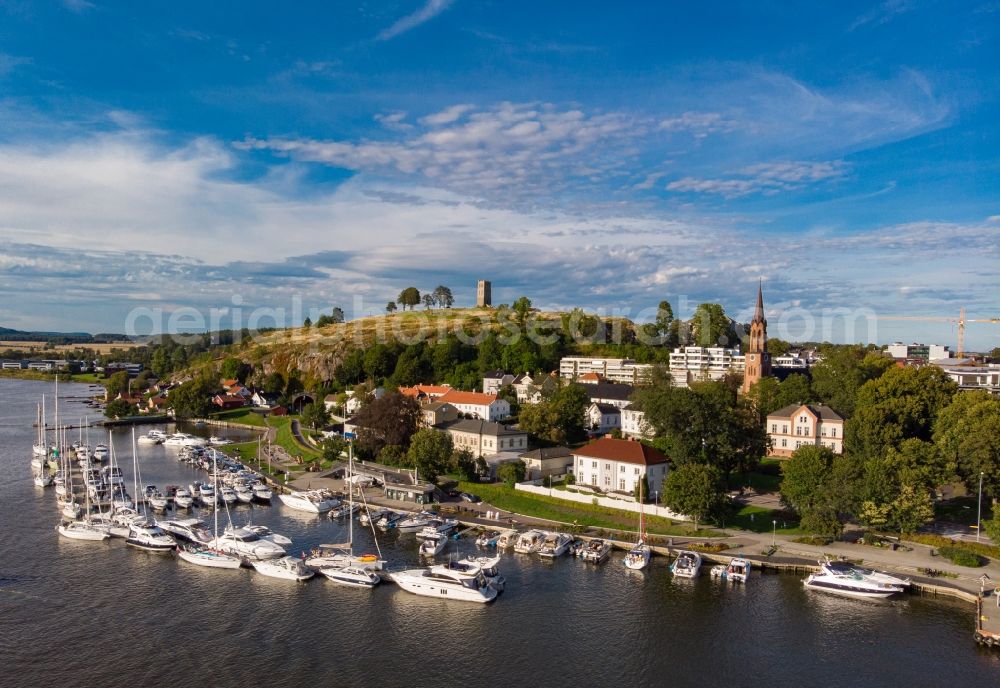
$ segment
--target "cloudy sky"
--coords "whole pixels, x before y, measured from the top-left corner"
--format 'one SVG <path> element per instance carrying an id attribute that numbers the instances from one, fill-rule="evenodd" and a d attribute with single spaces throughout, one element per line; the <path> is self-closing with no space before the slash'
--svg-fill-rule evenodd
<path id="1" fill-rule="evenodd" d="M 260 2 L 162 3 L 0 0 L 0 326 L 120 332 L 132 310 L 278 307 L 380 309 L 404 287 L 449 285 L 462 305 L 474 300 L 476 278 L 492 279 L 495 303 L 527 295 L 540 307 L 576 307 L 637 315 L 667 297 L 682 316 L 703 300 L 720 301 L 732 315 L 745 317 L 762 279 L 771 322 L 788 324 L 785 334 L 857 338 L 822 315 L 842 312 L 955 318 L 963 305 L 971 318 L 1000 317 L 1000 46 L 1000 3 L 917 0 L 853 3 L 621 3 L 434 0 L 268 3 Z M 875 334 L 880 341 L 925 339 L 954 344 L 955 324 L 881 319 Z M 981 348 L 1000 346 L 1000 325 L 969 325 L 968 343 Z"/>

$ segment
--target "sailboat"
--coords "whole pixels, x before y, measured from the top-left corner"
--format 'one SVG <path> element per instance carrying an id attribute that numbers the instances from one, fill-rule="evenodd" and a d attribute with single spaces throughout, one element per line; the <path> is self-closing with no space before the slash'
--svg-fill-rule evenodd
<path id="1" fill-rule="evenodd" d="M 103 525 L 94 524 L 89 521 L 90 511 L 89 491 L 85 491 L 86 503 L 85 512 L 86 520 L 76 520 L 60 523 L 57 527 L 58 532 L 65 538 L 86 541 L 103 541 L 110 538 L 109 528 Z M 61 455 L 61 452 L 56 451 Z"/>
<path id="2" fill-rule="evenodd" d="M 33 457 L 41 457 L 41 459 L 32 459 L 32 467 L 39 469 L 42 467 L 42 461 L 48 454 L 49 449 L 47 444 L 46 431 L 44 412 L 44 394 L 42 400 L 42 404 L 37 407 L 37 434 L 36 441 L 32 448 Z"/>
<path id="3" fill-rule="evenodd" d="M 240 557 L 222 551 L 213 547 L 191 545 L 186 547 L 180 546 L 176 549 L 180 559 L 189 563 L 209 568 L 238 569 L 241 565 L 242 561 Z M 213 509 L 214 515 L 214 528 L 213 543 L 217 542 L 219 537 L 218 528 L 218 509 Z M 214 467 L 213 476 L 213 485 L 217 485 L 218 479 L 218 460 L 213 460 Z"/>
<path id="4" fill-rule="evenodd" d="M 346 563 L 339 566 L 323 567 L 319 569 L 321 574 L 336 583 L 356 587 L 372 588 L 381 581 L 379 575 L 359 562 L 354 562 L 353 545 L 353 519 L 349 514 L 349 538 L 346 548 Z M 351 510 L 353 514 L 353 499 L 356 486 L 353 480 L 353 443 L 349 443 L 349 476 L 347 481 Z"/>
<path id="5" fill-rule="evenodd" d="M 639 525 L 638 538 L 635 544 L 626 555 L 623 562 L 626 567 L 633 570 L 642 570 L 648 565 L 651 557 L 651 548 L 646 542 L 646 538 L 644 514 L 643 502 L 642 483 L 640 483 L 639 498 Z"/>

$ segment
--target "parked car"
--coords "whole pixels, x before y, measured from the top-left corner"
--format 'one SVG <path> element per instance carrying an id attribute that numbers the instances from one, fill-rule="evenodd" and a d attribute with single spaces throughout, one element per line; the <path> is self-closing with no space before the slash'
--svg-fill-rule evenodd
<path id="1" fill-rule="evenodd" d="M 480 497 L 469 493 L 463 492 L 459 494 L 462 501 L 473 503 L 477 503 L 481 502 Z"/>

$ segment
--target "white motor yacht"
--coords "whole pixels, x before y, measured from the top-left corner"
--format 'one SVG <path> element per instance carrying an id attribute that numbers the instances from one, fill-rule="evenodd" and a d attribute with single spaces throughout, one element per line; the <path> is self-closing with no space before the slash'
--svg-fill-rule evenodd
<path id="1" fill-rule="evenodd" d="M 711 577 L 741 583 L 745 583 L 749 577 L 752 567 L 752 562 L 746 559 L 736 557 L 732 559 L 728 564 L 721 564 L 714 566 L 710 569 L 710 573 Z"/>
<path id="2" fill-rule="evenodd" d="M 137 438 L 137 444 L 146 445 L 155 445 L 163 443 L 164 438 L 159 436 L 153 435 L 154 432 L 160 432 L 158 431 L 150 431 L 150 432 Z"/>
<path id="3" fill-rule="evenodd" d="M 228 529 L 211 543 L 212 547 L 225 552 L 254 559 L 271 559 L 285 556 L 286 552 L 284 548 L 269 540 L 262 539 L 254 532 L 245 528 Z"/>
<path id="4" fill-rule="evenodd" d="M 565 533 L 557 532 L 551 532 L 546 534 L 545 540 L 537 552 L 542 557 L 553 558 L 561 556 L 566 553 L 573 541 L 572 537 Z"/>
<path id="5" fill-rule="evenodd" d="M 175 539 L 158 526 L 146 524 L 142 525 L 136 524 L 131 527 L 129 535 L 126 539 L 126 544 L 135 548 L 155 552 L 169 552 L 174 550 L 177 544 Z"/>
<path id="6" fill-rule="evenodd" d="M 195 518 L 189 519 L 174 519 L 162 521 L 157 521 L 157 525 L 179 540 L 190 542 L 202 545 L 210 543 L 213 538 L 208 526 L 205 522 Z"/>
<path id="7" fill-rule="evenodd" d="M 109 539 L 110 535 L 107 531 L 97 527 L 85 521 L 73 521 L 56 526 L 61 536 L 71 539 L 86 541 L 101 541 Z"/>
<path id="8" fill-rule="evenodd" d="M 208 443 L 214 446 L 223 446 L 233 444 L 232 440 L 227 439 L 217 436 L 211 436 L 208 441 Z"/>
<path id="9" fill-rule="evenodd" d="M 298 581 L 304 581 L 312 577 L 316 574 L 299 559 L 288 555 L 283 557 L 264 560 L 254 560 L 250 561 L 251 566 L 258 572 L 270 577 Z"/>
<path id="10" fill-rule="evenodd" d="M 496 546 L 498 550 L 504 550 L 509 548 L 515 544 L 521 534 L 515 529 L 508 529 L 501 532 L 499 536 L 496 539 Z"/>
<path id="11" fill-rule="evenodd" d="M 833 575 L 848 576 L 860 576 L 866 580 L 898 587 L 902 589 L 908 588 L 911 584 L 910 578 L 903 578 L 884 572 L 866 568 L 848 561 L 835 561 L 827 559 L 820 561 L 821 572 Z"/>
<path id="12" fill-rule="evenodd" d="M 441 553 L 447 544 L 447 537 L 441 534 L 435 534 L 435 536 L 423 538 L 419 548 L 419 554 L 424 557 L 433 557 Z"/>
<path id="13" fill-rule="evenodd" d="M 155 511 L 162 512 L 167 510 L 169 503 L 168 499 L 161 491 L 157 490 L 148 496 L 148 502 Z"/>
<path id="14" fill-rule="evenodd" d="M 217 502 L 217 498 L 215 488 L 210 484 L 203 484 L 199 486 L 199 494 L 201 503 L 206 506 L 215 506 Z"/>
<path id="15" fill-rule="evenodd" d="M 233 488 L 238 501 L 241 503 L 247 504 L 252 503 L 254 496 L 252 488 L 244 482 L 238 484 Z"/>
<path id="16" fill-rule="evenodd" d="M 809 575 L 803 582 L 805 587 L 846 597 L 883 599 L 902 592 L 904 588 L 900 586 L 867 579 L 863 576 L 854 573 L 846 574 L 839 574 L 826 571 L 821 571 Z"/>
<path id="17" fill-rule="evenodd" d="M 416 533 L 421 531 L 426 527 L 431 525 L 431 515 L 423 513 L 418 513 L 407 516 L 397 522 L 395 526 L 398 531 L 402 533 Z"/>
<path id="18" fill-rule="evenodd" d="M 495 555 L 491 557 L 468 557 L 455 561 L 440 565 L 456 571 L 463 571 L 471 575 L 475 569 L 481 571 L 488 584 L 495 588 L 499 592 L 503 592 L 505 585 L 505 577 L 499 573 L 498 566 L 501 556 Z"/>
<path id="19" fill-rule="evenodd" d="M 90 458 L 94 461 L 101 462 L 106 460 L 109 456 L 109 449 L 107 445 L 103 444 L 99 444 L 95 446 Z"/>
<path id="20" fill-rule="evenodd" d="M 124 477 L 120 467 L 112 465 L 101 468 L 101 473 L 103 481 L 107 484 L 113 486 L 124 485 Z"/>
<path id="21" fill-rule="evenodd" d="M 702 558 L 699 553 L 690 551 L 680 551 L 675 560 L 670 567 L 671 572 L 677 577 L 684 578 L 694 578 L 698 576 L 702 562 Z"/>
<path id="22" fill-rule="evenodd" d="M 486 579 L 481 570 L 465 571 L 454 570 L 444 564 L 426 569 L 409 569 L 392 574 L 392 579 L 405 591 L 413 594 L 441 599 L 486 603 L 491 602 L 496 599 L 498 592 Z"/>
<path id="23" fill-rule="evenodd" d="M 320 568 L 319 572 L 330 580 L 336 583 L 349 586 L 371 588 L 378 584 L 381 580 L 380 576 L 370 569 L 352 564 L 338 567 L 328 567 Z"/>
<path id="24" fill-rule="evenodd" d="M 285 547 L 292 544 L 292 540 L 286 536 L 273 532 L 266 526 L 249 524 L 244 527 L 259 536 L 261 539 L 270 541 L 280 546 Z"/>
<path id="25" fill-rule="evenodd" d="M 175 433 L 165 438 L 163 442 L 164 446 L 177 447 L 203 447 L 207 444 L 206 440 L 186 433 Z"/>
<path id="26" fill-rule="evenodd" d="M 600 563 L 608 557 L 612 548 L 611 543 L 601 539 L 596 539 L 590 541 L 578 550 L 577 556 L 584 561 L 592 563 Z"/>
<path id="27" fill-rule="evenodd" d="M 515 552 L 526 554 L 538 552 L 545 540 L 546 534 L 542 531 L 535 529 L 531 529 L 519 535 L 514 545 Z"/>
<path id="28" fill-rule="evenodd" d="M 239 500 L 236 492 L 233 488 L 226 486 L 222 486 L 219 491 L 221 500 L 228 505 L 233 505 Z"/>
<path id="29" fill-rule="evenodd" d="M 323 491 L 313 490 L 314 491 L 296 492 L 288 494 L 280 494 L 279 498 L 284 505 L 297 510 L 315 513 L 325 513 L 338 506 L 340 502 L 331 495 Z"/>
<path id="30" fill-rule="evenodd" d="M 174 495 L 174 504 L 176 508 L 183 509 L 188 509 L 192 507 L 194 500 L 190 492 L 184 488 L 178 488 Z"/>
<path id="31" fill-rule="evenodd" d="M 253 496 L 256 500 L 263 502 L 270 502 L 273 497 L 273 492 L 270 487 L 263 483 L 257 483 L 252 486 Z"/>
<path id="32" fill-rule="evenodd" d="M 178 557 L 184 561 L 207 568 L 239 569 L 243 562 L 240 557 L 202 546 L 194 545 L 189 545 L 185 547 L 179 547 L 177 551 Z"/>

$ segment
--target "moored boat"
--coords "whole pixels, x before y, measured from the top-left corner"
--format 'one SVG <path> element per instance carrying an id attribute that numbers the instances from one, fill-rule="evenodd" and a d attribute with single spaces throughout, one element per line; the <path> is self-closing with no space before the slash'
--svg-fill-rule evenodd
<path id="1" fill-rule="evenodd" d="M 611 543 L 601 539 L 596 539 L 588 542 L 577 551 L 577 556 L 586 562 L 595 563 L 600 563 L 608 557 L 612 548 Z"/>
<path id="2" fill-rule="evenodd" d="M 250 564 L 256 571 L 264 575 L 285 580 L 304 581 L 315 576 L 314 572 L 306 566 L 299 558 L 288 556 L 278 558 L 262 560 L 251 560 Z"/>
<path id="3" fill-rule="evenodd" d="M 749 560 L 737 557 L 732 559 L 728 564 L 721 564 L 714 566 L 710 570 L 711 577 L 715 577 L 734 582 L 746 583 L 752 569 L 752 564 Z"/>
<path id="4" fill-rule="evenodd" d="M 670 567 L 671 572 L 677 577 L 684 578 L 694 578 L 698 576 L 702 562 L 702 558 L 700 554 L 692 551 L 683 550 L 678 553 L 676 558 Z"/>

